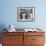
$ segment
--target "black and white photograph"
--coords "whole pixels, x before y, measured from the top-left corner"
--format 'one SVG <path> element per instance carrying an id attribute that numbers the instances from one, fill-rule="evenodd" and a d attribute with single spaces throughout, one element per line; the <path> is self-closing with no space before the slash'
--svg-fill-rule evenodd
<path id="1" fill-rule="evenodd" d="M 30 21 L 28 22 L 35 21 L 35 8 L 33 7 L 18 7 L 17 10 L 17 20 L 20 21 L 28 21 L 26 22 Z"/>

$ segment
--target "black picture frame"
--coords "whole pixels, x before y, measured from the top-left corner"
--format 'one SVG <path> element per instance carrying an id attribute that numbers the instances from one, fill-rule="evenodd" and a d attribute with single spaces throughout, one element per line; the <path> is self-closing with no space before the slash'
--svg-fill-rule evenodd
<path id="1" fill-rule="evenodd" d="M 18 7 L 17 10 L 17 21 L 24 22 L 34 22 L 35 20 L 35 7 Z"/>

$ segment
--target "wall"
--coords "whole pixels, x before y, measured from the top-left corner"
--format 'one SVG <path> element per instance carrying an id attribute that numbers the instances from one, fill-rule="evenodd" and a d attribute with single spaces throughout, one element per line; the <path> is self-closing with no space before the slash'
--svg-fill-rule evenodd
<path id="1" fill-rule="evenodd" d="M 35 28 L 39 27 L 42 28 L 46 33 L 46 7 L 45 3 L 46 5 L 46 0 L 0 0 L 0 28 L 1 26 L 0 30 L 0 32 L 3 26 L 3 28 L 9 26 L 7 25 L 12 24 L 17 28 L 23 28 L 21 29 L 26 28 L 30 28 L 28 27 L 32 28 L 30 27 Z M 32 6 L 35 7 L 35 22 L 18 22 L 17 19 L 17 7 L 21 7 L 24 6 L 29 7 L 27 6 L 32 7 Z"/>
<path id="2" fill-rule="evenodd" d="M 23 28 L 36 27 L 40 27 L 38 26 L 45 28 L 46 28 L 46 21 L 45 23 L 46 17 L 46 5 L 44 4 L 46 4 L 45 0 L 44 1 L 38 0 L 1 0 L 1 11 L 0 20 L 0 24 L 3 24 L 7 26 L 7 25 L 11 24 L 15 25 L 16 28 Z M 27 6 L 32 7 L 32 6 L 35 7 L 35 22 L 18 22 L 17 19 L 17 7 L 21 7 L 24 6 L 29 7 Z"/>

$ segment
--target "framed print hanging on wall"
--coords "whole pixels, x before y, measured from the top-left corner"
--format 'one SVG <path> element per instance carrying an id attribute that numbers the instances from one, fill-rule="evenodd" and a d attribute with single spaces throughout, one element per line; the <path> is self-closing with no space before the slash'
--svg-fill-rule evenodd
<path id="1" fill-rule="evenodd" d="M 34 22 L 35 20 L 35 7 L 18 7 L 17 10 L 17 20 L 23 22 Z"/>

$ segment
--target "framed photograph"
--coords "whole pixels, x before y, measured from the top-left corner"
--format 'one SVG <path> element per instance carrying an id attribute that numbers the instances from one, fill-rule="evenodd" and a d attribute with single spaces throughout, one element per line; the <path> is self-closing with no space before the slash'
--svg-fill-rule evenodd
<path id="1" fill-rule="evenodd" d="M 35 20 L 35 7 L 18 7 L 17 10 L 17 20 L 23 22 L 34 22 Z"/>

